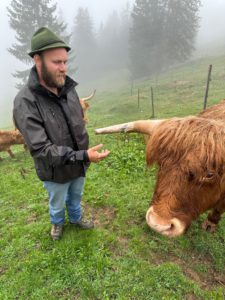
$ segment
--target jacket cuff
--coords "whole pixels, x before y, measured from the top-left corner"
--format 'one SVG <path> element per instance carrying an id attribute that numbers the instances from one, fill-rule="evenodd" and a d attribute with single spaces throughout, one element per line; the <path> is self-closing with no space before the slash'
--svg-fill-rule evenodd
<path id="1" fill-rule="evenodd" d="M 79 151 L 75 151 L 75 159 L 79 161 L 84 161 L 84 150 L 77 150 Z"/>
<path id="2" fill-rule="evenodd" d="M 75 151 L 73 155 L 69 158 L 69 162 L 73 164 L 77 161 L 89 162 L 90 161 L 86 150 L 78 150 L 80 151 Z"/>
<path id="3" fill-rule="evenodd" d="M 85 163 L 86 162 L 90 162 L 88 154 L 86 150 L 84 150 L 84 155 L 83 155 Z"/>
<path id="4" fill-rule="evenodd" d="M 75 154 L 76 160 L 80 161 L 89 162 L 89 158 L 86 150 L 79 150 L 78 152 L 77 150 Z"/>

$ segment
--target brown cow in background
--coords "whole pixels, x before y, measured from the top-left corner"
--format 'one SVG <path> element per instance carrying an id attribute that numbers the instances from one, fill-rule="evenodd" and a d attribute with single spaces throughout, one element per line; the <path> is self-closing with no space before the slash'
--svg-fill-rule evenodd
<path id="1" fill-rule="evenodd" d="M 7 151 L 11 158 L 15 157 L 15 156 L 11 150 L 10 148 L 12 145 L 19 144 L 24 144 L 24 140 L 22 135 L 21 134 L 18 130 L 0 130 L 0 151 Z M 1 157 L 0 159 L 1 161 Z"/>
<path id="2" fill-rule="evenodd" d="M 89 96 L 85 98 L 80 98 L 80 103 L 83 110 L 84 117 L 84 121 L 87 125 L 88 121 L 87 110 L 88 110 L 90 106 L 88 102 L 86 101 L 88 101 L 94 97 L 96 90 L 94 90 L 94 92 Z"/>
<path id="3" fill-rule="evenodd" d="M 149 166 L 156 162 L 158 166 L 157 180 L 150 207 L 147 211 L 146 216 L 147 224 L 154 230 L 166 236 L 173 237 L 183 234 L 188 228 L 193 220 L 207 210 L 212 210 L 207 219 L 203 224 L 203 228 L 212 232 L 214 231 L 225 209 L 225 100 L 201 113 L 196 117 L 192 116 L 181 118 L 174 118 L 166 120 L 152 120 L 130 122 L 95 130 L 97 134 L 111 133 L 116 132 L 136 132 L 148 134 L 150 137 L 146 149 L 146 159 Z"/>

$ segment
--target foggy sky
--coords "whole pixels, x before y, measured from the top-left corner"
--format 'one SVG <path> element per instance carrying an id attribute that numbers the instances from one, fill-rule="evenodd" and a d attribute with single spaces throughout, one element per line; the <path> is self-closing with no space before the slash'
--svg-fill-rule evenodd
<path id="1" fill-rule="evenodd" d="M 0 0 L 0 38 L 1 42 L 0 53 L 0 63 L 1 67 L 0 88 L 1 93 L 0 100 L 0 127 L 2 127 L 1 120 L 5 114 L 11 114 L 10 106 L 12 107 L 14 97 L 17 91 L 14 87 L 15 83 L 11 74 L 16 70 L 19 63 L 7 50 L 14 41 L 14 31 L 9 27 L 6 7 L 10 4 L 11 0 Z M 216 53 L 217 50 L 225 54 L 225 20 L 224 16 L 225 8 L 225 0 L 202 0 L 203 6 L 202 6 L 200 15 L 201 19 L 201 26 L 199 30 L 197 46 L 198 46 L 198 55 L 202 56 Z M 87 7 L 96 28 L 98 27 L 101 22 L 106 20 L 108 15 L 114 10 L 121 11 L 125 6 L 128 1 L 131 5 L 136 0 L 57 0 L 58 8 L 63 16 L 64 20 L 68 25 L 68 29 L 70 30 L 78 7 Z M 9 115 L 9 120 L 12 118 Z M 8 125 L 10 126 L 10 120 Z"/>

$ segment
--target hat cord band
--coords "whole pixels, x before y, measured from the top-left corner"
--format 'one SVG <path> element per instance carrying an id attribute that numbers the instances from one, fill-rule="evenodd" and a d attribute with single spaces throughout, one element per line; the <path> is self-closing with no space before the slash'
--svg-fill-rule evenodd
<path id="1" fill-rule="evenodd" d="M 39 48 L 34 50 L 35 51 L 36 51 L 46 46 L 49 46 L 53 44 L 57 43 L 61 42 L 59 43 L 65 43 L 60 40 L 53 40 L 55 41 L 51 40 L 53 41 L 49 41 L 40 45 Z"/>

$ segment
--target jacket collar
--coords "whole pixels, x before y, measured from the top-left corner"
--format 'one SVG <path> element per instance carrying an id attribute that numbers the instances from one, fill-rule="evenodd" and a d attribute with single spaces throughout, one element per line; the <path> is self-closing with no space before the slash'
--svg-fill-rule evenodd
<path id="1" fill-rule="evenodd" d="M 50 91 L 40 84 L 36 68 L 34 65 L 31 69 L 30 74 L 28 80 L 28 87 L 37 92 L 43 94 L 48 94 L 52 92 Z M 77 86 L 78 84 L 78 83 L 68 76 L 66 76 L 65 84 L 62 88 L 60 92 L 59 96 L 63 96 L 67 94 L 69 90 Z"/>

